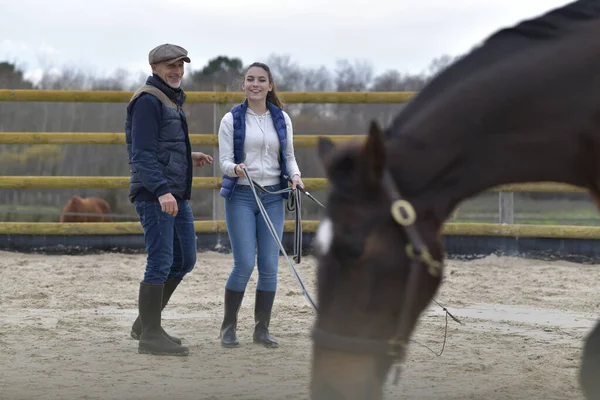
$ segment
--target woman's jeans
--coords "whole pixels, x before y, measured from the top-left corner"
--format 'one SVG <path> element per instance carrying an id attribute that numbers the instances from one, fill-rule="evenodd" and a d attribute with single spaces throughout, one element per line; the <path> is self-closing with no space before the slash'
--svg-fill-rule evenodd
<path id="1" fill-rule="evenodd" d="M 231 199 L 225 199 L 225 217 L 234 259 L 234 266 L 226 283 L 226 289 L 238 292 L 244 292 L 255 265 L 255 256 L 258 269 L 258 275 L 257 290 L 276 292 L 278 265 L 280 250 L 279 246 L 272 236 L 256 202 L 251 187 L 237 184 Z M 279 194 L 274 195 L 265 193 L 260 190 L 256 189 L 257 194 L 265 209 L 276 231 L 280 242 L 283 234 L 285 203 L 283 197 Z M 275 191 L 280 189 L 279 185 L 265 186 L 268 191 Z"/>
<path id="2" fill-rule="evenodd" d="M 147 252 L 147 263 L 143 282 L 154 284 L 163 284 L 168 280 L 181 281 L 195 266 L 197 253 L 196 240 L 196 235 L 192 210 L 187 200 L 178 200 L 178 212 L 176 216 L 169 215 L 161 210 L 161 205 L 158 201 L 135 201 L 135 207 L 140 219 L 144 232 L 145 243 Z"/>

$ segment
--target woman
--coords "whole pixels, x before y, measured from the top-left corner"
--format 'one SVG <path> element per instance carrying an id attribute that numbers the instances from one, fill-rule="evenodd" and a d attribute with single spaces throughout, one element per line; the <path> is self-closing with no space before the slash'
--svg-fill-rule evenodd
<path id="1" fill-rule="evenodd" d="M 239 343 L 236 334 L 237 316 L 247 285 L 255 264 L 255 253 L 258 269 L 258 279 L 255 301 L 255 325 L 253 341 L 268 347 L 277 347 L 278 343 L 269 333 L 268 329 L 277 285 L 277 276 L 280 248 L 272 237 L 255 200 L 249 181 L 244 177 L 244 167 L 251 178 L 272 192 L 288 188 L 288 182 L 283 175 L 291 176 L 293 191 L 297 186 L 304 187 L 294 153 L 292 123 L 289 115 L 282 110 L 282 104 L 276 95 L 272 73 L 267 65 L 257 62 L 250 65 L 245 72 L 242 87 L 247 100 L 236 106 L 222 118 L 219 130 L 220 167 L 224 175 L 220 193 L 225 199 L 225 217 L 234 259 L 234 266 L 225 285 L 224 317 L 221 329 L 221 342 L 224 347 L 238 347 Z M 281 241 L 283 232 L 285 199 L 290 194 L 268 194 L 257 189 L 257 193 Z"/>

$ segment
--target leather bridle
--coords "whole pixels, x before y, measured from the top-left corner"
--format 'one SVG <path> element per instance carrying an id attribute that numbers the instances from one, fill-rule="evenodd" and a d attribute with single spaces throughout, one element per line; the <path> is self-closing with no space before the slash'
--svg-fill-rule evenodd
<path id="1" fill-rule="evenodd" d="M 389 171 L 384 169 L 383 180 L 383 185 L 391 200 L 390 213 L 396 223 L 401 226 L 408 239 L 408 243 L 405 248 L 406 253 L 411 261 L 409 268 L 409 274 L 405 289 L 403 306 L 401 310 L 394 336 L 389 340 L 352 337 L 327 332 L 320 328 L 315 327 L 312 332 L 312 339 L 315 346 L 340 351 L 358 354 L 366 354 L 381 357 L 386 357 L 397 363 L 402 362 L 406 353 L 408 342 L 416 317 L 417 299 L 420 288 L 419 281 L 424 276 L 423 272 L 440 279 L 443 266 L 441 261 L 434 259 L 415 225 L 417 216 L 412 204 L 402 197 Z"/>

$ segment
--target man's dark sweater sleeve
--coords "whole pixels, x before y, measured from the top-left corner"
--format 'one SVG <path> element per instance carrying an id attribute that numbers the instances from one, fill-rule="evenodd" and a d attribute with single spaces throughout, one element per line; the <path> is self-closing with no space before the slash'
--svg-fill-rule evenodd
<path id="1" fill-rule="evenodd" d="M 158 197 L 170 192 L 167 180 L 163 173 L 163 169 L 157 158 L 158 143 L 158 139 L 161 117 L 161 105 L 159 101 L 150 95 L 143 95 L 136 102 L 133 108 L 132 123 L 132 166 L 137 172 L 145 188 Z"/>

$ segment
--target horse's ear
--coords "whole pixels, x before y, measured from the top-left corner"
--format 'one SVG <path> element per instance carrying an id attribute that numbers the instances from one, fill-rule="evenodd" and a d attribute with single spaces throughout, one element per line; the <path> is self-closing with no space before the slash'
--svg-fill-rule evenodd
<path id="1" fill-rule="evenodd" d="M 323 161 L 324 161 L 335 147 L 335 144 L 329 139 L 325 137 L 319 137 L 318 140 L 318 155 L 322 162 Z"/>
<path id="2" fill-rule="evenodd" d="M 370 125 L 369 132 L 363 150 L 365 161 L 364 167 L 368 177 L 378 183 L 382 177 L 385 160 L 385 150 L 382 130 L 376 121 L 373 120 Z"/>

